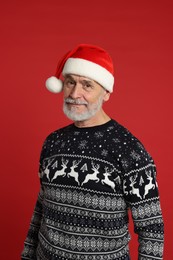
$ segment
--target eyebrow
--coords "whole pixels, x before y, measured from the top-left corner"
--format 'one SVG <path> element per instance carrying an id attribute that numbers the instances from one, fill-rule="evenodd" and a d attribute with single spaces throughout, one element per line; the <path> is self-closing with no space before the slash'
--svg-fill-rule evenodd
<path id="1" fill-rule="evenodd" d="M 71 75 L 65 75 L 64 79 L 65 78 L 66 79 L 70 79 L 75 80 Z"/>
<path id="2" fill-rule="evenodd" d="M 83 78 L 85 79 L 80 79 L 79 81 L 92 84 L 95 82 L 93 80 L 87 79 Z M 76 81 L 73 77 L 72 75 L 67 75 L 66 74 L 65 79 L 70 79 L 74 81 Z M 79 75 L 79 77 L 80 77 L 80 76 Z M 82 76 L 81 75 L 81 77 L 82 77 Z"/>

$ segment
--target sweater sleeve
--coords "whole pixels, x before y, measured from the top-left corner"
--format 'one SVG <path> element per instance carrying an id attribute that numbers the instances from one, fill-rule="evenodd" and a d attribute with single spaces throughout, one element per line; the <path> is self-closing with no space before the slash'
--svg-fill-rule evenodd
<path id="1" fill-rule="evenodd" d="M 42 217 L 42 208 L 43 192 L 41 188 L 36 202 L 36 203 L 31 220 L 28 232 L 24 243 L 24 247 L 22 252 L 21 257 L 22 260 L 25 259 L 36 260 L 36 251 L 38 243 L 38 235 L 40 227 L 40 225 Z"/>
<path id="2" fill-rule="evenodd" d="M 35 206 L 31 219 L 28 232 L 26 238 L 24 242 L 24 246 L 23 250 L 21 254 L 21 258 L 22 260 L 26 259 L 31 260 L 36 260 L 36 252 L 38 244 L 38 236 L 40 228 L 42 217 L 42 211 L 43 205 L 44 193 L 42 185 L 43 164 L 43 160 L 46 152 L 46 146 L 47 140 L 44 141 L 42 149 L 40 156 L 39 172 L 40 184 L 40 189 Z"/>
<path id="3" fill-rule="evenodd" d="M 124 194 L 125 198 L 131 210 L 134 224 L 134 230 L 138 237 L 139 246 L 138 251 L 138 260 L 164 259 L 163 258 L 164 228 L 163 220 L 160 202 L 158 186 L 156 178 L 156 167 L 152 158 L 142 146 L 138 142 L 138 146 L 129 151 L 130 157 L 130 168 L 127 172 L 127 168 L 124 177 L 123 186 Z"/>

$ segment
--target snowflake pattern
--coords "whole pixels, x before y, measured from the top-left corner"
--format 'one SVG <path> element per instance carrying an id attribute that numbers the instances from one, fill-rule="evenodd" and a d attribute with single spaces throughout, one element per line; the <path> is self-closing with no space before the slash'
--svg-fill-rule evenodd
<path id="1" fill-rule="evenodd" d="M 122 165 L 122 167 L 127 169 L 129 167 L 129 163 L 127 159 L 123 158 L 121 161 Z"/>
<path id="2" fill-rule="evenodd" d="M 139 161 L 141 157 L 137 152 L 133 150 L 130 154 L 130 155 L 134 160 Z"/>
<path id="3" fill-rule="evenodd" d="M 108 155 L 108 151 L 104 149 L 103 149 L 101 153 L 102 156 L 106 157 Z"/>
<path id="4" fill-rule="evenodd" d="M 84 140 L 80 142 L 78 148 L 81 149 L 85 149 L 87 147 L 87 143 L 89 143 L 85 140 Z"/>
<path id="5" fill-rule="evenodd" d="M 99 131 L 95 133 L 94 136 L 94 137 L 98 139 L 103 137 L 104 134 L 100 131 Z"/>
<path id="6" fill-rule="evenodd" d="M 75 135 L 77 136 L 81 133 L 79 131 L 75 131 L 74 134 Z"/>
<path id="7" fill-rule="evenodd" d="M 61 148 L 64 148 L 66 143 L 67 142 L 62 142 L 61 144 Z"/>
<path id="8" fill-rule="evenodd" d="M 118 138 L 114 138 L 111 140 L 115 143 L 120 143 L 120 140 Z"/>

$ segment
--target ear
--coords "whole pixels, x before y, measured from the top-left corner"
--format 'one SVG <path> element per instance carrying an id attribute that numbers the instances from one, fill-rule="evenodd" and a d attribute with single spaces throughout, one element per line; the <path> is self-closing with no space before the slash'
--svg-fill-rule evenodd
<path id="1" fill-rule="evenodd" d="M 105 91 L 103 98 L 104 103 L 105 102 L 109 100 L 110 96 L 110 92 L 106 90 Z"/>

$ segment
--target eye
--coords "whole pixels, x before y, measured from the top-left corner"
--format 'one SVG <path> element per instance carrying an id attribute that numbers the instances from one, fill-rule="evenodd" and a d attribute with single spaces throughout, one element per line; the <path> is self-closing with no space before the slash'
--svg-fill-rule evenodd
<path id="1" fill-rule="evenodd" d="M 91 84 L 87 83 L 86 82 L 86 86 L 87 88 L 92 87 Z"/>
<path id="2" fill-rule="evenodd" d="M 93 85 L 89 82 L 84 82 L 83 84 L 83 88 L 87 91 L 91 91 L 93 89 Z"/>
<path id="3" fill-rule="evenodd" d="M 72 87 L 75 86 L 75 81 L 71 79 L 67 78 L 66 80 L 65 78 L 64 85 L 68 87 Z"/>

